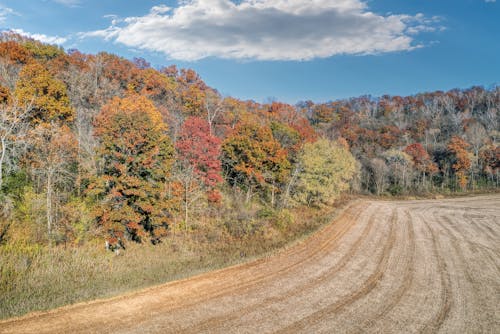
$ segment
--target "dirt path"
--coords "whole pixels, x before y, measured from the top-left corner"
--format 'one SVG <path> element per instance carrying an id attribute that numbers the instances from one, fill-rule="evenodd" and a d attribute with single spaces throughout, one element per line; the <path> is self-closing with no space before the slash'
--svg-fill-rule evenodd
<path id="1" fill-rule="evenodd" d="M 148 289 L 116 298 L 75 305 L 0 322 L 0 333 L 270 333 L 365 333 L 500 333 L 500 194 L 458 199 L 398 202 L 366 201 L 353 203 L 335 221 L 307 240 L 272 257 Z"/>

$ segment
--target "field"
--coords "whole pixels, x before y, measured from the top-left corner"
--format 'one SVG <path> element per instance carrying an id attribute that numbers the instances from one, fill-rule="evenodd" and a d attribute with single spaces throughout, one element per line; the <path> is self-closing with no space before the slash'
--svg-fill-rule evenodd
<path id="1" fill-rule="evenodd" d="M 329 333 L 333 332 L 424 333 L 500 333 L 500 195 L 492 195 L 456 199 L 392 202 L 360 200 L 347 207 L 334 221 L 306 240 L 273 256 L 114 298 L 75 305 L 0 322 L 0 333 L 118 332 L 123 333 L 165 332 L 176 333 L 222 332 L 227 333 Z"/>

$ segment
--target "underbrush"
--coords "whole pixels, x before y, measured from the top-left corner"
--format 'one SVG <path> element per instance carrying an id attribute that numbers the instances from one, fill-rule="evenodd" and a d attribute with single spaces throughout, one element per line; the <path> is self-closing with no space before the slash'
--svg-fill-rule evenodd
<path id="1" fill-rule="evenodd" d="M 94 240 L 77 247 L 27 245 L 23 243 L 0 245 L 0 319 L 21 315 L 33 311 L 49 309 L 72 303 L 113 296 L 126 292 L 190 276 L 235 264 L 268 254 L 308 235 L 332 219 L 337 209 L 332 208 L 320 210 L 301 208 L 293 210 L 261 210 L 251 215 L 242 215 L 225 219 L 221 217 L 215 219 L 192 223 L 189 227 L 179 225 L 160 245 L 138 244 L 128 243 L 127 248 L 118 255 L 105 250 L 103 240 Z M 339 201 L 336 207 L 343 205 L 346 201 Z"/>

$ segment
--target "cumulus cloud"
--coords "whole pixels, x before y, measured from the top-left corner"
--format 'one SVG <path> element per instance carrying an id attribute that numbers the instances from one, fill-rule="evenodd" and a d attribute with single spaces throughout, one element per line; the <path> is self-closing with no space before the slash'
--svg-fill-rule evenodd
<path id="1" fill-rule="evenodd" d="M 20 35 L 24 36 L 40 41 L 44 43 L 61 45 L 65 43 L 68 39 L 66 37 L 52 36 L 48 36 L 44 34 L 33 34 L 25 31 L 21 29 L 14 29 L 10 30 Z"/>
<path id="2" fill-rule="evenodd" d="M 370 11 L 365 1 L 359 0 L 243 0 L 236 2 L 228 0 L 182 0 L 175 9 L 162 5 L 153 7 L 147 15 L 113 20 L 110 26 L 104 29 L 79 34 L 83 37 L 99 37 L 131 47 L 165 53 L 169 58 L 192 61 L 208 57 L 233 59 L 282 60 L 307 60 L 343 54 L 374 54 L 410 50 L 423 46 L 415 40 L 415 34 L 436 31 L 438 18 L 427 18 L 420 14 L 416 15 L 394 14 L 381 15 Z"/>

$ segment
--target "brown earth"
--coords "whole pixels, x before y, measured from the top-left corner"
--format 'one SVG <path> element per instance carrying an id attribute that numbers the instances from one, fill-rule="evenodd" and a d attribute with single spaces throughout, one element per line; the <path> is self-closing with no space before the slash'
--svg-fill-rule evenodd
<path id="1" fill-rule="evenodd" d="M 333 222 L 307 240 L 268 258 L 152 288 L 115 298 L 79 304 L 0 322 L 0 333 L 272 333 L 365 333 L 435 333 L 500 333 L 500 194 L 457 199 L 389 202 L 375 201 L 359 201 L 352 204 Z"/>

